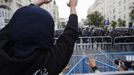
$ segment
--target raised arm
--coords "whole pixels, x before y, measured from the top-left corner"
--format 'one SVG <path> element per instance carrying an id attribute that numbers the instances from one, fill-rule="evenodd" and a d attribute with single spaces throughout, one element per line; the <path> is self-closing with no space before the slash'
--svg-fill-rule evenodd
<path id="1" fill-rule="evenodd" d="M 56 63 L 59 63 L 55 65 L 58 65 L 57 66 L 57 67 L 55 66 L 55 69 L 57 69 L 58 67 L 59 71 L 59 72 L 63 70 L 61 69 L 65 69 L 64 68 L 68 63 L 72 55 L 74 49 L 74 45 L 78 37 L 78 19 L 76 11 L 77 0 L 70 0 L 69 4 L 68 4 L 70 8 L 70 13 L 69 20 L 65 29 L 63 33 L 57 40 L 55 45 L 54 46 L 53 51 L 51 51 L 52 54 L 50 55 L 53 55 L 52 58 L 53 56 L 56 60 L 55 64 Z"/>
<path id="2" fill-rule="evenodd" d="M 70 8 L 70 14 L 77 14 L 76 9 L 77 4 L 77 0 L 69 0 L 71 1 L 67 4 Z"/>
<path id="3" fill-rule="evenodd" d="M 57 52 L 62 53 L 57 55 L 61 57 L 59 58 L 63 57 L 61 58 L 65 60 L 64 61 L 68 62 L 73 52 L 74 45 L 78 37 L 78 19 L 76 11 L 77 1 L 78 0 L 70 0 L 68 4 L 68 5 L 70 8 L 70 14 L 68 22 L 66 27 L 63 33 L 56 42 L 56 45 L 55 45 L 57 49 L 56 53 Z"/>

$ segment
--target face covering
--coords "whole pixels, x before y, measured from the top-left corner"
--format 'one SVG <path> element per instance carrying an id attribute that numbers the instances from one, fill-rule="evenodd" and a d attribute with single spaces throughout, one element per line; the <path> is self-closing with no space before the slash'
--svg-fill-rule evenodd
<path id="1" fill-rule="evenodd" d="M 11 33 L 10 32 L 11 36 L 12 41 L 13 39 L 14 45 L 14 53 L 15 57 L 24 58 L 29 56 L 33 54 L 33 52 L 34 52 L 38 49 L 42 49 L 46 50 L 44 49 L 49 48 L 52 46 L 53 46 L 54 29 L 54 22 L 52 16 L 47 11 L 43 9 L 38 7 L 39 6 L 28 6 L 21 8 L 15 12 L 15 13 L 12 19 L 10 20 L 9 25 Z"/>

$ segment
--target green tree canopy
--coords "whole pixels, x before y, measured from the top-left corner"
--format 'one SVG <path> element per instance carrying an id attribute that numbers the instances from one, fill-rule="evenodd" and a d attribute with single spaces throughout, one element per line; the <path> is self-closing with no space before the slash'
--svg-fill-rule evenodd
<path id="1" fill-rule="evenodd" d="M 116 28 L 117 24 L 117 22 L 113 20 L 111 23 L 111 26 L 114 30 Z"/>
<path id="2" fill-rule="evenodd" d="M 126 25 L 126 21 L 119 18 L 118 21 L 118 26 L 121 27 L 125 27 Z"/>
<path id="3" fill-rule="evenodd" d="M 104 18 L 100 12 L 96 11 L 95 12 L 87 15 L 87 25 L 91 26 L 92 25 L 97 26 L 95 27 L 103 27 L 102 24 L 103 26 Z M 100 25 L 101 25 L 102 26 L 100 26 Z"/>
<path id="4" fill-rule="evenodd" d="M 129 16 L 133 22 L 134 20 L 134 7 L 129 14 Z"/>

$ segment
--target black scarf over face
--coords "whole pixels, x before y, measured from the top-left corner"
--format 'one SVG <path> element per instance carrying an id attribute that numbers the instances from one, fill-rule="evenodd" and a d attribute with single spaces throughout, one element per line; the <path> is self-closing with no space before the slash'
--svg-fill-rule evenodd
<path id="1" fill-rule="evenodd" d="M 54 22 L 52 16 L 45 10 L 34 5 L 29 5 L 31 6 L 28 6 L 21 8 L 18 10 L 16 12 L 12 18 L 9 23 L 9 26 L 11 30 L 9 31 L 11 31 L 10 35 L 11 33 L 11 38 L 15 44 L 14 47 L 15 53 L 15 57 L 24 58 L 29 56 L 32 55 L 35 50 L 40 48 L 45 50 L 45 48 L 51 48 L 49 47 L 53 46 L 54 29 Z"/>

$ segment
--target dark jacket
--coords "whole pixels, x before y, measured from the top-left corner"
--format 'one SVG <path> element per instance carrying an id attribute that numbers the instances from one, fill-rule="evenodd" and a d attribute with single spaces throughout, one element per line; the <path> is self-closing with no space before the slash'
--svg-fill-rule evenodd
<path id="1" fill-rule="evenodd" d="M 73 52 L 73 50 L 74 44 L 78 36 L 78 20 L 77 15 L 71 14 L 73 15 L 70 15 L 68 23 L 63 33 L 58 39 L 55 45 L 50 48 L 35 48 L 38 50 L 35 50 L 33 54 L 31 56 L 27 57 L 24 59 L 11 57 L 14 49 L 11 49 L 14 44 L 12 41 L 12 40 L 9 33 L 10 33 L 9 27 L 8 25 L 3 29 L 0 32 L 0 75 L 58 75 L 64 68 L 68 63 L 71 56 Z"/>

